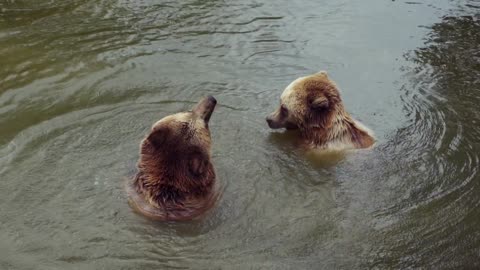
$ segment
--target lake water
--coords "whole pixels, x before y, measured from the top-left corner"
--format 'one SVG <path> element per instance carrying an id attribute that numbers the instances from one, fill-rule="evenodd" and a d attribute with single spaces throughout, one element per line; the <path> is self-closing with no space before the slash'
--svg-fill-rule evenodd
<path id="1" fill-rule="evenodd" d="M 246 0 L 235 1 L 73 0 L 1 0 L 0 9 L 0 269 L 246 269 L 471 268 L 480 268 L 480 1 L 397 1 L 268 1 Z M 186 223 L 165 223 L 150 221 L 132 212 L 123 189 L 123 179 L 132 173 L 138 154 L 138 144 L 154 122 L 167 114 L 190 109 L 201 97 L 214 94 L 219 103 L 210 122 L 213 141 L 213 162 L 224 191 L 220 203 L 204 221 Z M 377 133 L 377 146 L 372 150 L 351 153 L 338 160 L 314 160 L 301 154 L 291 143 L 293 134 L 268 130 L 264 117 L 278 106 L 279 95 L 292 79 L 326 69 L 341 89 L 347 110 Z"/>

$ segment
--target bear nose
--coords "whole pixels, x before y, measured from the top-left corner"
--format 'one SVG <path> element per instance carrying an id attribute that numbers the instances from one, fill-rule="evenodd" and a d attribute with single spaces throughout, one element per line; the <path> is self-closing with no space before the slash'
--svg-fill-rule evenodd
<path id="1" fill-rule="evenodd" d="M 272 125 L 273 120 L 269 117 L 266 117 L 266 121 L 269 127 L 273 126 Z"/>
<path id="2" fill-rule="evenodd" d="M 202 119 L 203 119 L 207 124 L 212 114 L 217 103 L 216 99 L 212 96 L 208 96 L 199 101 L 199 103 L 192 109 L 192 113 L 198 117 Z"/>
<path id="3" fill-rule="evenodd" d="M 210 95 L 208 96 L 207 97 L 207 98 L 209 102 L 214 104 L 215 106 L 217 104 L 217 100 L 212 96 Z"/>

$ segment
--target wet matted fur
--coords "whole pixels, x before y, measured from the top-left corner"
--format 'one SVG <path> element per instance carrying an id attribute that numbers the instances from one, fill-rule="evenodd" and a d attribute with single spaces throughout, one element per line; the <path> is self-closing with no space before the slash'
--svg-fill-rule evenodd
<path id="1" fill-rule="evenodd" d="M 127 192 L 131 206 L 137 211 L 148 217 L 159 220 L 169 220 L 174 221 L 195 219 L 201 216 L 214 205 L 219 196 L 216 184 L 216 177 L 214 168 L 211 162 L 211 141 L 208 123 L 217 101 L 212 97 L 207 97 L 200 101 L 192 111 L 179 113 L 167 116 L 155 123 L 146 138 L 142 140 L 140 147 L 140 156 L 137 166 L 137 174 L 127 182 Z"/>

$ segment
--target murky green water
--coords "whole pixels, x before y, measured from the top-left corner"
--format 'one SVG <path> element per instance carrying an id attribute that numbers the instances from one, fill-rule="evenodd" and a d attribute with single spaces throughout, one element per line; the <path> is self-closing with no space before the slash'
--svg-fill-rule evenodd
<path id="1" fill-rule="evenodd" d="M 480 15 L 479 1 L 267 1 L 245 0 L 238 1 L 68 0 L 0 0 L 0 269 L 255 269 L 454 268 L 480 268 Z M 153 122 L 168 114 L 190 108 L 202 95 L 213 94 L 220 103 L 211 120 L 214 161 L 218 176 L 225 189 L 221 203 L 204 222 L 167 224 L 149 221 L 133 213 L 127 204 L 121 180 L 134 169 L 140 141 Z M 281 90 L 294 78 L 326 69 L 340 86 L 348 110 L 377 133 L 378 143 L 376 149 L 351 154 L 336 163 L 310 161 L 289 144 L 292 134 L 271 133 L 263 118 L 276 107 Z"/>

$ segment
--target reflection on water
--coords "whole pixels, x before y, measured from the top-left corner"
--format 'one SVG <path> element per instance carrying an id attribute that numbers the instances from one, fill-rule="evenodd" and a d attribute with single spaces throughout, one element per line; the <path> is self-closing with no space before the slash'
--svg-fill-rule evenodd
<path id="1" fill-rule="evenodd" d="M 301 145 L 298 131 L 286 131 L 282 132 L 273 132 L 268 135 L 267 139 L 272 145 L 280 150 L 277 154 L 276 159 L 282 158 L 284 156 L 289 156 L 294 159 L 307 161 L 311 167 L 315 169 L 319 169 L 330 168 L 336 165 L 340 162 L 350 153 L 358 153 L 362 151 L 324 151 L 311 150 L 305 151 L 306 149 Z"/>
<path id="2" fill-rule="evenodd" d="M 237 269 L 400 268 L 479 268 L 479 168 L 480 39 L 479 5 L 474 1 L 374 2 L 342 1 L 279 1 L 268 3 L 253 1 L 157 1 L 103 0 L 55 1 L 7 0 L 0 3 L 0 252 L 0 269 L 86 269 L 233 268 Z M 208 219 L 192 223 L 162 223 L 146 220 L 130 211 L 122 184 L 138 157 L 138 143 L 154 121 L 168 114 L 190 108 L 200 97 L 213 94 L 220 103 L 211 120 L 214 162 L 217 174 L 225 189 L 221 202 Z M 292 143 L 294 132 L 270 132 L 263 117 L 277 105 L 280 93 L 294 78 L 326 68 L 339 85 L 348 111 L 376 132 L 378 140 L 376 149 L 324 157 L 302 152 Z"/>

